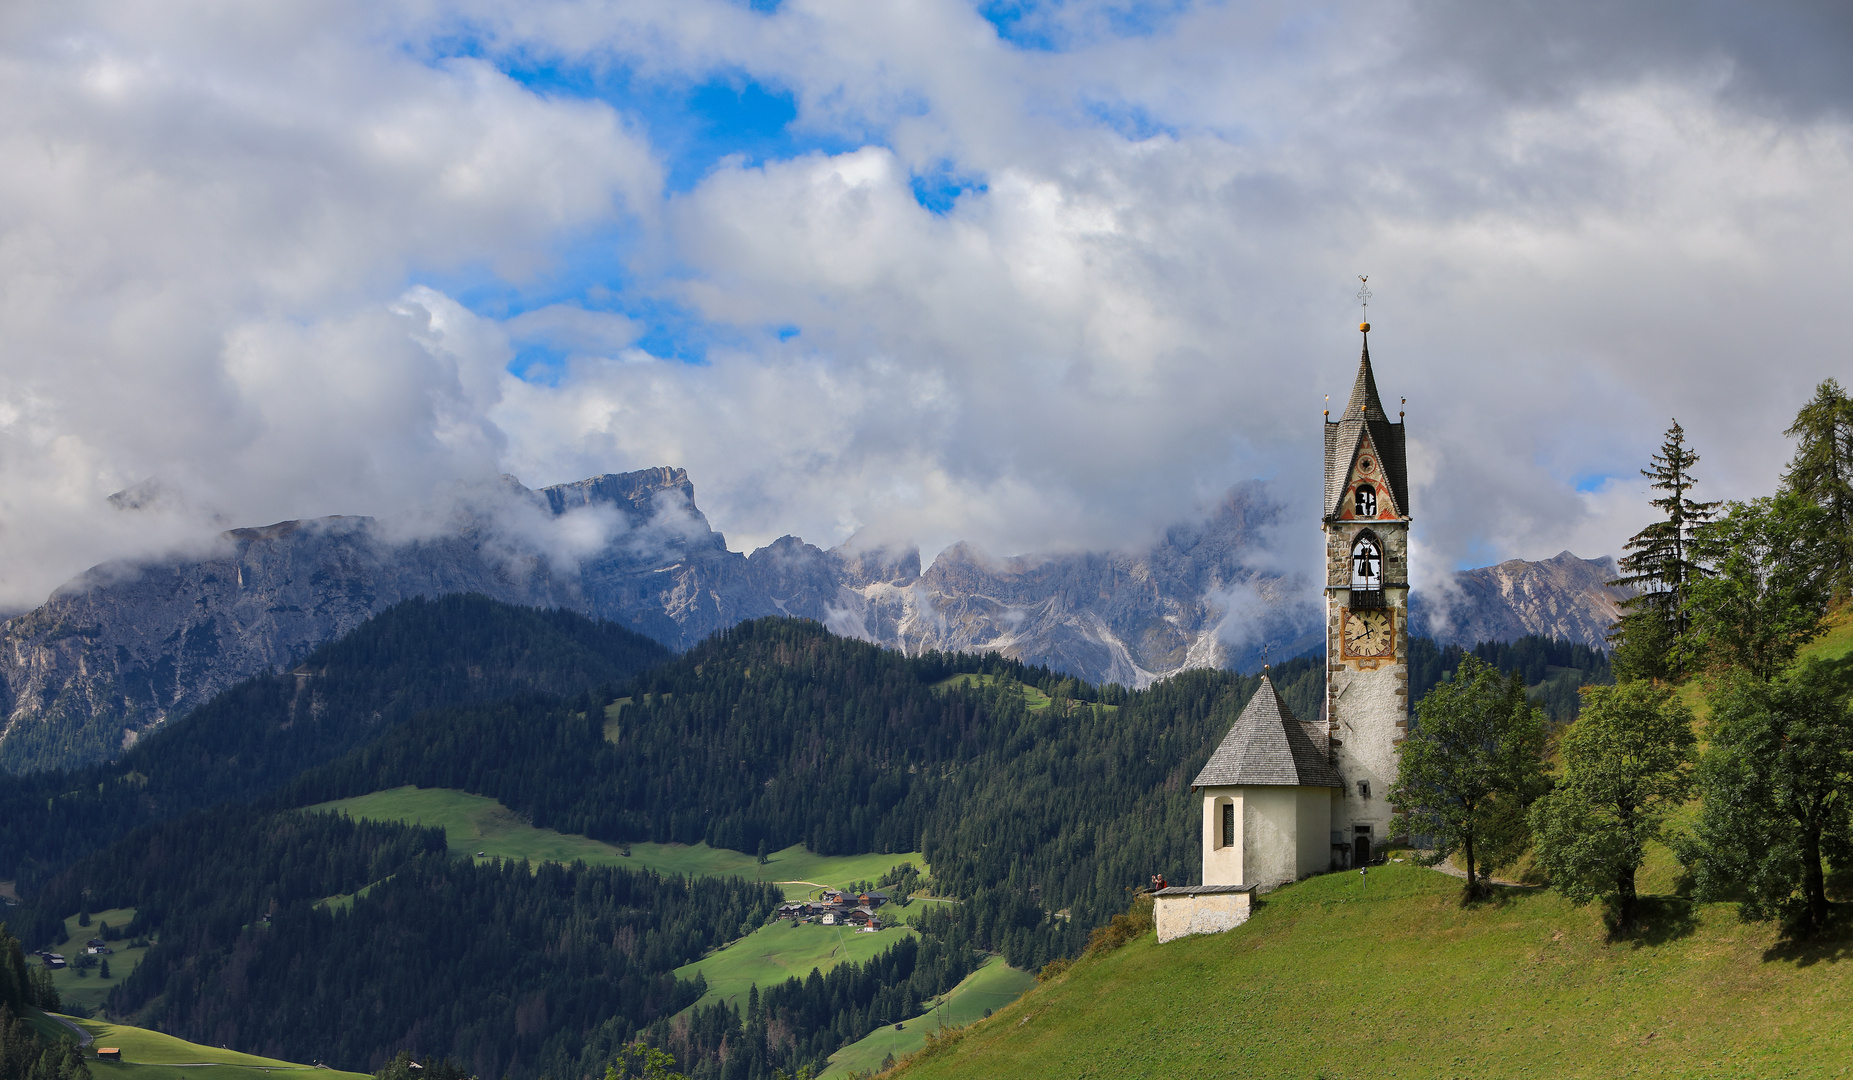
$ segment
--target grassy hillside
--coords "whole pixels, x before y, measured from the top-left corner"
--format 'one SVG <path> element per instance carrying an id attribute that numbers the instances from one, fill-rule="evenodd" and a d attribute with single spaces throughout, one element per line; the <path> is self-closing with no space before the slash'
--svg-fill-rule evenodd
<path id="1" fill-rule="evenodd" d="M 450 789 L 424 789 L 408 786 L 320 804 L 308 809 L 341 812 L 353 818 L 442 827 L 453 854 L 568 863 L 580 859 L 591 865 L 619 865 L 693 876 L 737 876 L 781 884 L 788 899 L 803 898 L 825 887 L 839 887 L 855 881 L 874 881 L 891 868 L 905 861 L 924 868 L 924 857 L 919 853 L 819 856 L 798 845 L 768 855 L 768 863 L 759 866 L 755 855 L 698 845 L 637 843 L 629 846 L 630 856 L 623 855 L 624 846 L 534 827 L 494 799 Z"/>
<path id="2" fill-rule="evenodd" d="M 329 1080 L 369 1080 L 367 1074 L 343 1072 L 204 1046 L 146 1029 L 68 1017 L 66 1022 L 79 1026 L 94 1039 L 89 1052 L 101 1047 L 115 1047 L 123 1053 L 121 1062 L 92 1060 L 88 1063 L 94 1080 L 251 1080 L 255 1077 L 278 1072 L 310 1072 Z M 54 1039 L 70 1032 L 67 1027 L 50 1017 L 40 1013 L 32 1018 L 35 1028 Z"/>
<path id="3" fill-rule="evenodd" d="M 1773 928 L 1737 922 L 1734 906 L 1655 901 L 1658 930 L 1641 940 L 1609 940 L 1595 908 L 1576 909 L 1546 890 L 1507 890 L 1480 907 L 1460 907 L 1458 881 L 1405 862 L 1374 870 L 1366 882 L 1349 873 L 1316 877 L 1270 894 L 1247 925 L 1225 934 L 1190 938 L 1160 946 L 1149 933 L 1115 952 L 1086 961 L 897 1073 L 911 1080 L 976 1076 L 1096 1078 L 1268 1076 L 1341 1078 L 1562 1076 L 1767 1077 L 1842 1076 L 1853 1045 L 1853 983 L 1838 963 L 1853 956 L 1853 935 L 1804 947 L 1780 943 Z"/>
<path id="4" fill-rule="evenodd" d="M 936 1000 L 923 1003 L 923 1012 L 898 1030 L 890 1023 L 855 1043 L 842 1048 L 830 1057 L 830 1064 L 818 1080 L 840 1080 L 876 1071 L 888 1054 L 899 1060 L 922 1049 L 930 1032 L 963 1027 L 982 1019 L 987 1012 L 1004 1008 L 1036 983 L 1034 975 L 1009 967 L 1001 957 L 993 956 L 951 991 Z"/>
<path id="5" fill-rule="evenodd" d="M 86 1012 L 97 1013 L 115 986 L 128 977 L 147 953 L 149 947 L 133 948 L 126 939 L 109 943 L 114 953 L 106 957 L 110 965 L 110 978 L 104 979 L 98 968 L 81 975 L 74 965 L 52 972 L 53 983 L 67 1009 L 74 1004 Z M 78 926 L 79 917 L 75 912 L 64 920 L 66 944 L 57 948 L 74 964 L 88 940 L 100 933 L 104 923 L 118 930 L 127 927 L 137 914 L 134 908 L 118 908 L 94 913 L 90 927 Z"/>
<path id="6" fill-rule="evenodd" d="M 790 900 L 857 881 L 874 881 L 893 866 L 906 861 L 925 866 L 920 854 L 831 857 L 815 855 L 797 846 L 769 855 L 767 864 L 761 867 L 754 856 L 700 845 L 633 844 L 627 857 L 620 846 L 531 826 L 494 800 L 454 790 L 405 787 L 322 804 L 310 809 L 340 812 L 355 818 L 443 827 L 452 854 L 560 862 L 581 860 L 593 865 L 619 865 L 694 876 L 732 876 L 777 882 Z M 701 973 L 710 988 L 699 1004 L 740 999 L 755 982 L 762 987 L 850 961 L 866 961 L 912 930 L 899 926 L 877 933 L 857 933 L 846 928 L 779 922 L 760 928 L 674 973 L 682 979 Z M 351 903 L 352 894 L 329 899 L 336 907 Z M 889 907 L 890 918 L 901 919 L 907 912 Z"/>
<path id="7" fill-rule="evenodd" d="M 873 934 L 844 927 L 775 921 L 697 961 L 674 971 L 677 978 L 692 978 L 698 971 L 707 982 L 708 991 L 698 1004 L 705 1005 L 721 999 L 735 1004 L 755 983 L 762 988 L 794 977 L 803 978 L 815 969 L 825 973 L 842 962 L 867 960 L 913 932 L 908 926 L 894 926 Z"/>

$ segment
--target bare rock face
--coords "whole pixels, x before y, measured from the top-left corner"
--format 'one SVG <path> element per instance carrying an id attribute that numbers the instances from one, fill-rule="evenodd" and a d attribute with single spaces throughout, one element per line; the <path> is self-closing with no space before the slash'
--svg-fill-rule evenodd
<path id="1" fill-rule="evenodd" d="M 103 564 L 59 589 L 45 604 L 0 626 L 0 768 L 11 770 L 81 765 L 116 753 L 151 728 L 264 669 L 289 665 L 316 646 L 349 631 L 380 611 L 410 597 L 474 591 L 508 603 L 589 610 L 578 570 L 524 545 L 492 520 L 463 512 L 436 536 L 407 538 L 370 517 L 339 517 L 228 531 L 208 554 L 145 564 Z M 536 513 L 560 516 L 594 499 L 621 517 L 620 540 L 598 565 L 600 572 L 627 582 L 642 575 L 651 588 L 636 590 L 652 601 L 675 591 L 689 574 L 650 574 L 684 553 L 742 561 L 719 542 L 689 545 L 684 534 L 692 530 L 676 513 L 659 514 L 656 499 L 673 508 L 692 507 L 692 491 L 682 471 L 665 469 L 592 480 L 535 493 L 510 482 L 513 506 L 531 502 Z M 680 531 L 656 535 L 658 521 L 672 521 Z M 675 630 L 672 618 L 656 621 Z"/>
<path id="2" fill-rule="evenodd" d="M 1212 666 L 1255 667 L 1265 649 L 1287 658 L 1322 645 L 1317 596 L 1264 566 L 1260 531 L 1278 522 L 1281 511 L 1256 484 L 1236 488 L 1203 521 L 1170 529 L 1145 550 L 992 558 L 963 543 L 947 549 L 924 572 L 917 549 L 847 545 L 826 551 L 789 535 L 747 556 L 730 550 L 701 513 L 684 470 L 658 467 L 531 491 L 509 479 L 502 499 L 409 537 L 402 523 L 339 517 L 225 532 L 212 551 L 150 563 L 100 565 L 62 588 L 41 607 L 0 624 L 0 770 L 70 767 L 112 756 L 146 732 L 260 670 L 285 666 L 386 608 L 411 597 L 473 591 L 510 603 L 567 608 L 618 623 L 680 650 L 742 620 L 779 614 L 816 619 L 835 631 L 910 652 L 995 650 L 1095 682 L 1141 687 L 1178 670 Z M 1567 552 L 1543 563 L 1509 563 L 1460 574 L 1446 605 L 1421 608 L 1415 630 L 1465 643 L 1543 633 L 1599 644 L 1616 615 L 1612 560 L 1579 560 Z"/>
<path id="3" fill-rule="evenodd" d="M 1606 635 L 1620 616 L 1619 604 L 1636 594 L 1632 588 L 1609 586 L 1620 573 L 1613 558 L 1583 559 L 1566 550 L 1551 559 L 1532 562 L 1513 560 L 1492 566 L 1455 573 L 1451 589 L 1433 590 L 1420 597 L 1411 614 L 1412 633 L 1434 637 L 1440 642 L 1470 645 L 1485 641 L 1511 641 L 1529 635 L 1554 637 L 1606 648 Z"/>
<path id="4" fill-rule="evenodd" d="M 1249 662 L 1267 642 L 1278 656 L 1298 654 L 1317 642 L 1317 611 L 1295 605 L 1280 575 L 1252 565 L 1260 546 L 1256 530 L 1274 522 L 1280 511 L 1254 485 L 1233 490 L 1206 521 L 1171 529 L 1144 551 L 1075 553 L 993 559 L 964 543 L 946 549 L 916 581 L 901 578 L 843 590 L 825 622 L 835 630 L 910 651 L 993 651 L 1074 674 L 1090 682 L 1142 687 L 1181 669 Z"/>

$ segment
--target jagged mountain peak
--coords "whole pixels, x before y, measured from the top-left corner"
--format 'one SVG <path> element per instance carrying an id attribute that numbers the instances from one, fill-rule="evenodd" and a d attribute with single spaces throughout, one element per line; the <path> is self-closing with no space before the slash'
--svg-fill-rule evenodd
<path id="1" fill-rule="evenodd" d="M 829 551 L 787 535 L 747 555 L 730 551 L 695 502 L 694 485 L 681 468 L 658 467 L 530 489 L 506 476 L 499 491 L 478 492 L 445 520 L 407 523 L 337 515 L 228 530 L 208 552 L 96 567 L 60 589 L 47 603 L 0 626 L 0 767 L 16 770 L 97 760 L 256 671 L 286 665 L 403 599 L 473 591 L 509 603 L 570 609 L 618 623 L 680 650 L 742 620 L 775 614 L 812 618 L 839 632 L 903 650 L 998 651 L 1098 682 L 1142 686 L 1175 671 L 1204 666 L 1255 667 L 1264 642 L 1281 658 L 1319 647 L 1321 614 L 1304 589 L 1270 568 L 1262 535 L 1283 513 L 1260 484 L 1238 485 L 1196 521 L 1163 530 L 1143 549 L 994 557 L 963 542 L 945 549 L 923 570 L 918 548 L 856 536 Z M 1451 587 L 1418 594 L 1415 631 L 1467 642 L 1543 632 L 1599 644 L 1621 593 L 1604 585 L 1615 575 L 1612 560 L 1583 560 L 1568 552 L 1538 563 L 1513 562 L 1457 575 Z"/>

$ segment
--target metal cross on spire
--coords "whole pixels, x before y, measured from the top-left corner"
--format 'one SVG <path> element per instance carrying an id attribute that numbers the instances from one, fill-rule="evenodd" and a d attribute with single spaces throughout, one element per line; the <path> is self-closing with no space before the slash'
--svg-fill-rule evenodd
<path id="1" fill-rule="evenodd" d="M 1363 307 L 1364 320 L 1368 323 L 1368 302 L 1372 295 L 1367 285 L 1368 275 L 1359 275 L 1361 286 L 1356 295 Z"/>

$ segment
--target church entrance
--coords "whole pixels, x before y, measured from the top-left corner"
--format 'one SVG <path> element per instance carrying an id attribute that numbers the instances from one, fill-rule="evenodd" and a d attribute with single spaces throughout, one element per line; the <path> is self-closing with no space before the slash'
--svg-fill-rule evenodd
<path id="1" fill-rule="evenodd" d="M 1353 856 L 1352 861 L 1354 867 L 1363 867 L 1369 865 L 1372 860 L 1372 849 L 1371 826 L 1354 826 Z"/>

